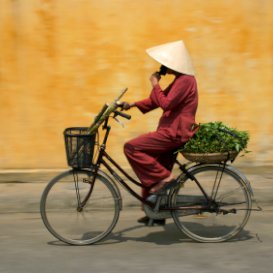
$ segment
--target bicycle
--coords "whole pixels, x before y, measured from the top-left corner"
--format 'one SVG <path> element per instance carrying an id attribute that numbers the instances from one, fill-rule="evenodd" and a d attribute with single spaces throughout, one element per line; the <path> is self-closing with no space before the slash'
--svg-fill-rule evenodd
<path id="1" fill-rule="evenodd" d="M 176 178 L 179 183 L 168 191 L 157 195 L 153 195 L 145 200 L 135 191 L 126 182 L 117 171 L 138 187 L 144 187 L 141 183 L 133 178 L 115 162 L 106 151 L 106 146 L 110 131 L 109 119 L 119 116 L 130 120 L 131 116 L 119 110 L 119 100 L 128 89 L 124 89 L 121 93 L 112 103 L 104 105 L 90 127 L 67 128 L 64 132 L 68 165 L 73 168 L 60 174 L 51 180 L 43 191 L 40 204 L 40 210 L 42 219 L 49 232 L 58 239 L 66 243 L 74 245 L 85 245 L 97 243 L 109 235 L 117 223 L 122 206 L 122 196 L 117 184 L 123 186 L 129 193 L 143 204 L 144 211 L 150 219 L 149 225 L 152 225 L 153 219 L 172 218 L 178 228 L 193 240 L 201 242 L 223 242 L 236 236 L 245 226 L 249 218 L 252 208 L 253 192 L 250 184 L 246 177 L 236 169 L 228 164 L 227 161 L 214 163 L 196 163 L 190 162 L 182 165 L 177 159 L 176 164 L 179 168 L 179 173 Z M 99 127 L 105 134 L 101 144 L 99 140 Z M 107 173 L 101 169 L 102 165 L 110 172 Z"/>

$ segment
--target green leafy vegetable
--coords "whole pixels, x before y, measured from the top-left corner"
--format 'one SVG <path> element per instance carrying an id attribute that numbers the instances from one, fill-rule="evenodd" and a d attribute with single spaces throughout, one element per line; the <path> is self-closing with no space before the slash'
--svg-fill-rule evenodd
<path id="1" fill-rule="evenodd" d="M 239 131 L 235 129 L 229 127 L 221 122 L 211 122 L 207 123 L 201 124 L 195 136 L 190 139 L 184 146 L 184 148 L 179 151 L 190 153 L 214 153 L 231 151 L 235 151 L 239 152 L 243 150 L 246 154 L 248 152 L 246 149 L 248 144 L 249 136 L 248 132 L 244 131 Z"/>

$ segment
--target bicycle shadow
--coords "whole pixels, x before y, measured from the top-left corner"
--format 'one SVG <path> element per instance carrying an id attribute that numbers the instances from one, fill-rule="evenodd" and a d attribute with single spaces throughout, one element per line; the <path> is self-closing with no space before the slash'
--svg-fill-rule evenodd
<path id="1" fill-rule="evenodd" d="M 134 226 L 122 229 L 111 233 L 106 238 L 99 242 L 94 245 L 107 245 L 118 244 L 130 241 L 148 242 L 163 245 L 168 245 L 178 243 L 181 239 L 185 241 L 192 241 L 188 237 L 178 230 L 174 224 L 169 224 L 165 225 L 161 231 L 151 232 L 145 234 L 147 235 L 135 237 L 137 236 L 135 235 L 130 236 L 130 232 L 136 231 L 140 231 L 141 233 L 145 233 L 145 229 L 153 229 L 153 227 L 148 227 L 144 225 L 139 224 Z M 48 245 L 57 246 L 72 246 L 61 241 L 55 240 L 48 242 Z"/>
<path id="2" fill-rule="evenodd" d="M 108 235 L 108 240 L 112 240 L 108 243 L 122 243 L 128 241 L 137 241 L 157 244 L 158 245 L 170 245 L 180 243 L 198 243 L 185 235 L 184 233 L 180 231 L 174 223 L 169 223 L 162 227 L 163 229 L 159 231 L 156 231 L 148 233 L 143 236 L 135 237 L 137 236 L 131 236 L 127 233 L 139 229 L 148 228 L 147 226 L 139 225 L 121 230 L 117 232 L 113 233 L 109 236 Z M 253 239 L 255 237 L 247 230 L 242 230 L 237 236 L 226 242 L 232 243 L 241 241 L 245 241 Z M 203 225 L 194 223 L 192 224 L 198 229 L 202 229 Z M 219 228 L 223 231 L 227 229 L 226 225 Z M 103 244 L 108 242 L 102 242 L 98 244 Z M 154 227 L 148 227 L 152 229 Z"/>
<path id="3" fill-rule="evenodd" d="M 144 225 L 137 225 L 113 232 L 101 241 L 94 245 L 108 245 L 123 243 L 129 241 L 152 243 L 158 245 L 171 245 L 181 243 L 198 243 L 185 235 L 182 231 L 180 231 L 174 223 L 170 223 L 163 226 L 161 230 L 153 231 L 152 230 L 155 227 L 148 227 Z M 227 241 L 221 243 L 233 243 L 241 241 L 245 241 L 253 239 L 255 236 L 251 235 L 250 231 L 246 230 L 242 230 L 237 236 Z M 61 246 L 72 246 L 58 240 L 48 242 L 48 245 Z M 195 229 L 202 229 L 204 225 L 192 223 Z M 222 226 L 217 229 L 224 231 L 231 227 Z M 130 235 L 130 232 L 138 231 L 138 235 Z M 151 232 L 146 231 L 151 228 Z M 146 235 L 139 235 L 139 233 L 144 234 Z"/>
<path id="4" fill-rule="evenodd" d="M 159 231 L 155 231 L 147 232 L 147 229 L 151 229 L 151 230 L 155 227 L 149 227 L 142 225 L 137 225 L 130 228 L 127 228 L 111 234 L 108 238 L 114 242 L 112 243 L 123 243 L 127 241 L 131 241 L 142 242 L 152 243 L 160 245 L 168 245 L 175 244 L 181 241 L 181 240 L 186 241 L 191 241 L 188 237 L 178 230 L 174 223 L 170 223 L 172 224 L 167 224 L 161 228 L 163 229 Z M 143 230 L 144 231 L 140 233 L 146 233 L 145 235 L 135 236 L 137 235 L 131 236 L 130 237 L 130 232 L 135 230 L 139 230 L 139 231 Z M 103 241 L 102 244 L 104 243 Z"/>

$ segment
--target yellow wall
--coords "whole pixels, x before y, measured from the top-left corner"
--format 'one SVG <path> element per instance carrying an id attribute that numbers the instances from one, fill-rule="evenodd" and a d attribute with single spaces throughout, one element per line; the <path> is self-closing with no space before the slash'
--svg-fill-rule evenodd
<path id="1" fill-rule="evenodd" d="M 66 164 L 62 132 L 68 126 L 88 126 L 95 114 L 105 101 L 111 101 L 124 86 L 130 88 L 125 98 L 130 101 L 138 100 L 148 95 L 150 90 L 149 76 L 159 65 L 145 54 L 145 49 L 158 44 L 183 39 L 191 53 L 196 70 L 200 96 L 200 104 L 198 112 L 198 122 L 221 120 L 231 126 L 250 131 L 251 139 L 249 147 L 252 153 L 241 159 L 240 163 L 263 164 L 273 164 L 272 142 L 273 124 L 273 60 L 272 56 L 273 50 L 273 0 L 211 0 L 207 1 L 197 0 L 186 1 L 178 0 L 99 0 L 0 0 L 0 122 L 1 126 L 0 145 L 0 169 L 15 168 L 64 168 Z M 137 110 L 132 110 L 133 120 L 126 123 L 125 129 L 115 125 L 109 145 L 112 154 L 116 156 L 119 163 L 127 165 L 121 149 L 124 141 L 144 132 L 155 129 L 160 110 L 143 117 Z M 168 84 L 165 78 L 163 85 Z"/>

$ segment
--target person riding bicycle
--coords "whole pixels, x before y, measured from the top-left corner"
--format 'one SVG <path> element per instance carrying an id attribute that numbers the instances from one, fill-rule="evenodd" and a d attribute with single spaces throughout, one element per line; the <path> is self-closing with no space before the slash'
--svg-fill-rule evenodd
<path id="1" fill-rule="evenodd" d="M 147 49 L 146 52 L 154 59 L 161 64 L 160 72 L 153 73 L 150 77 L 150 81 L 152 86 L 152 90 L 148 98 L 133 103 L 123 102 L 123 109 L 128 110 L 133 107 L 137 107 L 143 114 L 160 107 L 163 111 L 156 131 L 147 133 L 139 136 L 125 143 L 124 148 L 124 152 L 132 168 L 141 182 L 145 187 L 142 191 L 142 195 L 145 199 L 151 194 L 155 194 L 161 191 L 168 189 L 173 186 L 176 182 L 172 173 L 171 173 L 176 156 L 174 151 L 184 145 L 195 133 L 198 128 L 196 124 L 195 119 L 198 103 L 198 96 L 197 85 L 192 64 L 191 59 L 183 41 L 176 41 Z M 176 76 L 171 84 L 163 91 L 160 84 L 161 75 L 170 74 Z M 146 216 L 137 221 L 148 224 L 149 218 Z M 164 224 L 165 220 L 156 220 L 156 224 Z"/>

